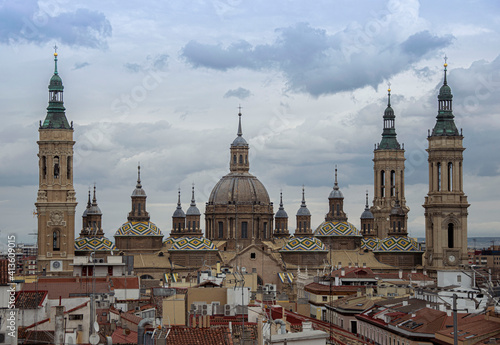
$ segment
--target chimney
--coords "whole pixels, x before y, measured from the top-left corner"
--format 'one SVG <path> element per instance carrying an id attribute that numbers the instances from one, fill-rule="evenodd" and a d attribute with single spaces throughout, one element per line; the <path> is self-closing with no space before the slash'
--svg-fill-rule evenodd
<path id="1" fill-rule="evenodd" d="M 55 323 L 54 340 L 54 344 L 56 345 L 60 345 L 64 344 L 64 332 L 65 334 L 64 327 L 64 306 L 56 306 Z"/>
<path id="2" fill-rule="evenodd" d="M 308 321 L 309 322 L 303 321 L 302 324 L 302 331 L 305 332 L 311 331 L 313 330 L 312 327 L 312 322 Z"/>
<path id="3" fill-rule="evenodd" d="M 447 316 L 451 317 L 449 316 L 452 316 L 452 311 L 449 309 L 446 310 Z"/>
<path id="4" fill-rule="evenodd" d="M 349 268 L 351 268 L 351 262 L 349 262 L 348 267 Z"/>
<path id="5" fill-rule="evenodd" d="M 338 274 L 336 274 L 335 277 L 335 286 L 339 286 L 340 284 L 340 280 Z"/>
<path id="6" fill-rule="evenodd" d="M 359 287 L 357 290 L 357 295 L 355 296 L 360 297 L 362 296 L 362 294 L 361 290 Z"/>
<path id="7" fill-rule="evenodd" d="M 203 326 L 202 319 L 202 315 L 199 315 L 198 320 L 198 328 L 202 328 Z"/>
<path id="8" fill-rule="evenodd" d="M 407 306 L 408 304 L 408 300 L 405 300 L 402 302 L 403 306 Z"/>
<path id="9" fill-rule="evenodd" d="M 399 276 L 398 274 L 400 280 L 401 278 L 402 280 L 403 274 L 403 270 L 401 269 L 399 269 Z"/>
<path id="10" fill-rule="evenodd" d="M 216 266 L 216 273 L 219 274 L 221 273 L 221 265 L 220 261 L 217 261 Z"/>
<path id="11" fill-rule="evenodd" d="M 341 268 L 341 275 L 342 277 L 345 276 L 345 269 L 343 268 Z"/>
<path id="12" fill-rule="evenodd" d="M 363 268 L 366 268 L 367 267 L 365 262 L 364 264 L 363 262 Z"/>

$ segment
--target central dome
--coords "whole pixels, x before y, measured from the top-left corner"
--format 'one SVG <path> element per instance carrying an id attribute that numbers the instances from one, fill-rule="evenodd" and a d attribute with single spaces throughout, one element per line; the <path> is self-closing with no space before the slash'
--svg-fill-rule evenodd
<path id="1" fill-rule="evenodd" d="M 229 204 L 246 205 L 258 204 L 261 205 L 270 205 L 270 197 L 265 187 L 256 177 L 249 173 L 244 172 L 242 173 L 230 173 L 222 178 L 214 187 L 210 195 L 208 203 L 210 205 L 225 205 Z"/>

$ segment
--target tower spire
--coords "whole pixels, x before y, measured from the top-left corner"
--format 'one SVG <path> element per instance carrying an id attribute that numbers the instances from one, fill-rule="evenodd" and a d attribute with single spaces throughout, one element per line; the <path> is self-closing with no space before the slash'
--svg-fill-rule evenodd
<path id="1" fill-rule="evenodd" d="M 366 190 L 366 199 L 365 206 L 365 210 L 369 210 L 368 195 L 368 190 Z"/>
<path id="2" fill-rule="evenodd" d="M 444 67 L 444 77 L 443 84 L 439 90 L 438 101 L 438 114 L 436 118 L 436 122 L 435 126 L 432 131 L 432 136 L 458 136 L 460 135 L 456 126 L 454 122 L 454 117 L 452 109 L 452 102 L 453 96 L 450 87 L 447 82 L 447 58 L 445 55 L 444 60 L 445 60 Z"/>
<path id="3" fill-rule="evenodd" d="M 190 206 L 196 206 L 194 192 L 194 182 L 192 185 L 192 195 L 191 202 Z"/>
<path id="4" fill-rule="evenodd" d="M 48 88 L 49 90 L 49 103 L 47 109 L 47 114 L 45 119 L 39 129 L 72 129 L 72 125 L 69 124 L 65 115 L 65 110 L 63 100 L 63 92 L 64 88 L 62 80 L 58 74 L 58 70 L 57 65 L 58 59 L 57 46 L 55 46 L 54 59 L 54 73 L 50 80 Z"/>
<path id="5" fill-rule="evenodd" d="M 88 210 L 91 206 L 91 191 L 89 186 L 88 195 L 88 199 L 87 208 Z"/>
<path id="6" fill-rule="evenodd" d="M 387 106 L 384 112 L 383 119 L 383 128 L 382 139 L 377 149 L 400 149 L 400 145 L 397 140 L 396 136 L 395 123 L 395 116 L 394 111 L 391 106 L 391 84 L 389 81 L 387 90 L 388 94 Z"/>
<path id="7" fill-rule="evenodd" d="M 92 204 L 93 206 L 97 205 L 96 194 L 96 184 L 94 183 L 93 193 L 93 197 Z"/>
<path id="8" fill-rule="evenodd" d="M 242 137 L 242 133 L 241 116 L 242 116 L 241 111 L 241 105 L 239 108 L 238 118 L 239 117 L 238 131 L 237 135 L 240 137 Z"/>
<path id="9" fill-rule="evenodd" d="M 181 201 L 180 199 L 181 191 L 179 187 L 178 192 L 178 199 L 177 208 L 181 208 Z"/>

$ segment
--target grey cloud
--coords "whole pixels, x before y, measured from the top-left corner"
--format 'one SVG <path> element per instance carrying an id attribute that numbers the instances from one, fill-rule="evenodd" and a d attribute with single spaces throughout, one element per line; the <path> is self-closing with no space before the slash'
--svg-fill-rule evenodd
<path id="1" fill-rule="evenodd" d="M 74 68 L 73 66 L 73 70 L 77 70 L 88 66 L 91 65 L 87 62 L 83 62 L 81 63 L 75 63 Z"/>
<path id="2" fill-rule="evenodd" d="M 112 28 L 110 23 L 103 13 L 82 8 L 80 8 L 73 12 L 63 12 L 57 15 L 53 12 L 59 12 L 62 8 L 41 8 L 36 0 L 31 0 L 20 2 L 13 0 L 6 0 L 0 9 L 0 42 L 6 44 L 27 42 L 44 43 L 56 40 L 63 44 L 74 46 L 80 46 L 94 48 L 107 48 L 107 38 L 111 36 Z M 59 3 L 55 3 L 54 6 L 57 7 Z"/>
<path id="3" fill-rule="evenodd" d="M 195 68 L 203 67 L 223 71 L 235 68 L 245 68 L 255 70 L 274 69 L 282 72 L 286 80 L 288 89 L 295 92 L 304 92 L 316 97 L 322 95 L 351 90 L 368 86 L 375 86 L 384 80 L 404 70 L 408 65 L 418 61 L 431 52 L 449 45 L 452 40 L 451 36 L 434 36 L 425 31 L 414 34 L 402 42 L 390 42 L 380 39 L 381 42 L 374 42 L 370 45 L 357 47 L 352 41 L 353 34 L 347 30 L 331 35 L 322 29 L 314 28 L 306 23 L 300 23 L 293 26 L 277 30 L 278 36 L 272 44 L 252 45 L 243 39 L 227 46 L 205 44 L 194 41 L 187 43 L 181 52 L 182 57 Z"/>
<path id="4" fill-rule="evenodd" d="M 160 54 L 154 56 L 148 55 L 144 61 L 140 63 L 125 63 L 124 66 L 127 71 L 133 73 L 137 73 L 143 70 L 158 70 L 162 71 L 166 70 L 168 64 L 168 60 L 169 56 L 166 54 Z"/>
<path id="5" fill-rule="evenodd" d="M 411 56 L 421 57 L 431 51 L 440 49 L 440 48 L 448 46 L 452 42 L 454 38 L 450 35 L 446 35 L 441 37 L 437 36 L 433 36 L 429 31 L 422 31 L 415 34 L 411 36 L 404 42 L 401 45 L 402 52 L 403 52 Z"/>
<path id="6" fill-rule="evenodd" d="M 132 73 L 136 73 L 140 71 L 141 69 L 141 65 L 136 63 L 125 63 L 124 66 L 127 71 Z"/>
<path id="7" fill-rule="evenodd" d="M 234 97 L 241 99 L 243 99 L 248 98 L 251 94 L 250 90 L 240 87 L 236 88 L 238 89 L 233 89 L 229 90 L 225 93 L 223 97 L 225 98 Z"/>

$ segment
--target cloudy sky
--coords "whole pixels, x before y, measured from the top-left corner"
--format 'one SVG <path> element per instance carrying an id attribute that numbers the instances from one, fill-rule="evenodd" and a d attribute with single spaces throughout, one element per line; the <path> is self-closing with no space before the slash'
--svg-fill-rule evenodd
<path id="1" fill-rule="evenodd" d="M 427 191 L 427 130 L 434 126 L 437 109 L 437 91 L 442 82 L 443 55 L 449 56 L 449 82 L 453 92 L 457 128 L 464 128 L 464 188 L 469 200 L 469 237 L 498 235 L 500 199 L 499 187 L 500 75 L 500 4 L 496 1 L 350 1 L 262 1 L 258 0 L 136 1 L 0 0 L 1 119 L 0 136 L 0 236 L 15 232 L 20 242 L 35 242 L 36 218 L 32 217 L 38 184 L 37 155 L 38 122 L 46 117 L 47 85 L 53 71 L 53 44 L 59 46 L 59 71 L 64 83 L 67 120 L 74 122 L 75 140 L 74 179 L 78 201 L 76 229 L 79 233 L 88 188 L 96 182 L 105 233 L 109 238 L 126 219 L 136 179 L 137 165 L 140 161 L 151 219 L 168 235 L 178 191 L 181 187 L 184 210 L 189 203 L 191 183 L 195 183 L 197 204 L 202 211 L 214 184 L 228 171 L 229 146 L 236 135 L 238 105 L 242 106 L 244 136 L 251 145 L 251 171 L 263 182 L 276 206 L 282 189 L 285 207 L 290 217 L 290 230 L 295 230 L 295 215 L 300 203 L 302 184 L 306 187 L 307 204 L 313 214 L 313 226 L 319 225 L 328 209 L 327 198 L 332 187 L 334 166 L 338 164 L 340 184 L 350 221 L 358 227 L 367 189 L 373 198 L 373 145 L 381 140 L 382 116 L 387 100 L 387 83 L 391 82 L 398 138 L 406 150 L 406 192 L 411 236 L 424 237 L 423 201 Z"/>

